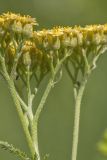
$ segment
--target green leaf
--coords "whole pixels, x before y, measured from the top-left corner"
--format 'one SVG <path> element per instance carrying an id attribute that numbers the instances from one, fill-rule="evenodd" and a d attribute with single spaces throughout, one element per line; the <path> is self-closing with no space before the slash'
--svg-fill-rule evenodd
<path id="1" fill-rule="evenodd" d="M 25 152 L 21 151 L 21 150 L 16 148 L 11 144 L 7 143 L 9 142 L 0 141 L 0 145 L 2 149 L 6 150 L 18 157 L 22 160 L 31 160 Z"/>

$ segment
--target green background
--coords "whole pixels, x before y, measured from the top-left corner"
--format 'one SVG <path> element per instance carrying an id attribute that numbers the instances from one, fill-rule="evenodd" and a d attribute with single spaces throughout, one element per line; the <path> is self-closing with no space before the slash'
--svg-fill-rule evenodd
<path id="1" fill-rule="evenodd" d="M 40 24 L 37 29 L 52 27 L 56 25 L 66 26 L 71 25 L 100 24 L 107 23 L 107 0 L 0 0 L 0 13 L 4 12 L 11 11 L 30 15 L 37 18 L 38 23 Z M 70 80 L 65 71 L 64 72 L 63 77 L 60 83 L 55 86 L 51 92 L 46 103 L 40 119 L 39 128 L 39 135 L 40 149 L 42 156 L 46 153 L 50 154 L 49 160 L 71 160 L 72 131 L 73 127 L 73 115 L 74 111 L 73 92 L 72 84 Z M 79 137 L 78 160 L 103 160 L 107 158 L 103 157 L 97 152 L 96 145 L 101 138 L 103 133 L 107 126 L 107 67 L 107 57 L 106 52 L 101 58 L 98 63 L 98 67 L 93 73 L 90 78 L 88 82 L 83 101 L 81 111 L 80 133 Z M 28 149 L 21 126 L 20 122 L 17 115 L 16 111 L 10 96 L 7 86 L 2 78 L 0 76 L 0 140 L 5 140 L 15 145 L 23 150 L 28 151 Z M 0 160 L 15 160 L 17 159 L 10 154 L 4 151 L 0 150 Z"/>

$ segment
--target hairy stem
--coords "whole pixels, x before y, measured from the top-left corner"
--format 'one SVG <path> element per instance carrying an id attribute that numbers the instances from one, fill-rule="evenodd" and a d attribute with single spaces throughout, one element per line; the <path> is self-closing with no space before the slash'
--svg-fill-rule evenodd
<path id="1" fill-rule="evenodd" d="M 29 131 L 27 125 L 26 118 L 25 120 L 24 115 L 19 101 L 17 95 L 14 84 L 13 80 L 9 77 L 5 64 L 5 62 L 4 58 L 0 56 L 0 59 L 2 67 L 4 77 L 7 82 L 9 89 L 15 105 L 20 119 L 23 127 L 24 132 L 26 136 L 27 142 L 31 152 L 32 158 L 34 155 L 35 151 L 32 141 Z"/>
<path id="2" fill-rule="evenodd" d="M 32 131 L 32 137 L 35 147 L 36 152 L 38 159 L 39 160 L 40 159 L 40 155 L 38 145 L 38 132 L 37 134 L 38 131 L 37 130 L 38 126 L 38 122 L 40 115 L 45 103 L 51 89 L 53 85 L 53 79 L 51 78 L 49 82 L 43 95 L 40 103 L 38 107 L 35 115 L 33 120 Z"/>
<path id="3" fill-rule="evenodd" d="M 58 61 L 57 66 L 56 64 L 55 70 L 52 66 L 52 75 L 45 90 L 40 102 L 38 107 L 36 111 L 36 115 L 35 113 L 32 126 L 32 139 L 34 143 L 36 152 L 37 154 L 38 160 L 40 160 L 40 156 L 38 144 L 38 122 L 41 112 L 42 111 L 47 98 L 51 90 L 51 89 L 54 85 L 54 80 L 56 76 L 56 75 L 61 67 L 61 66 L 64 61 L 71 53 L 68 53 L 62 60 Z"/>
<path id="4" fill-rule="evenodd" d="M 30 68 L 28 65 L 27 72 L 27 86 L 28 100 L 28 117 L 30 121 L 30 123 L 32 123 L 33 117 L 32 107 L 32 103 L 34 96 L 34 94 L 33 96 L 31 92 L 30 79 Z"/>
<path id="5" fill-rule="evenodd" d="M 16 92 L 14 86 L 11 82 L 12 81 L 9 82 L 8 80 L 8 83 L 11 95 L 14 101 L 14 103 L 16 107 L 18 113 L 23 127 L 26 137 L 28 143 L 32 156 L 34 155 L 34 149 L 31 137 L 28 129 L 26 121 L 24 117 L 23 112 L 21 108 L 20 104 L 17 98 Z"/>
<path id="6" fill-rule="evenodd" d="M 77 160 L 77 155 L 78 145 L 79 133 L 79 129 L 80 117 L 80 113 L 81 103 L 83 96 L 84 90 L 86 85 L 87 79 L 85 78 L 81 83 L 78 89 L 78 92 L 76 89 L 77 94 L 75 98 L 75 110 L 74 121 L 73 136 L 72 152 L 72 155 L 71 160 Z"/>

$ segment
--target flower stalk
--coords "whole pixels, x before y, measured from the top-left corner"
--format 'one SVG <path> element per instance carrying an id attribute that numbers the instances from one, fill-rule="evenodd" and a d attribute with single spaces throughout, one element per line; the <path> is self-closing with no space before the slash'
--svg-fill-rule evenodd
<path id="1" fill-rule="evenodd" d="M 6 68 L 5 64 L 5 60 L 0 54 L 0 61 L 2 66 L 3 74 L 4 77 L 7 83 L 12 97 L 18 113 L 20 119 L 23 127 L 23 129 L 25 133 L 29 148 L 30 148 L 31 154 L 32 156 L 32 158 L 35 152 L 32 141 L 29 131 L 27 127 L 27 124 L 25 119 L 24 116 L 20 103 L 17 97 L 17 95 L 13 81 L 9 76 L 7 71 Z"/>
<path id="2" fill-rule="evenodd" d="M 87 81 L 87 79 L 84 79 L 81 83 L 79 87 L 78 85 L 78 92 L 76 87 L 75 89 L 74 87 L 74 95 L 76 91 L 76 93 L 77 93 L 75 97 L 75 109 L 74 120 L 73 135 L 72 151 L 72 155 L 71 160 L 77 160 L 78 143 L 79 137 L 79 130 L 80 118 L 81 104 L 85 88 Z"/>
<path id="3" fill-rule="evenodd" d="M 35 147 L 37 151 L 36 153 L 38 153 L 37 155 L 39 160 L 40 160 L 40 156 L 38 142 L 38 123 L 40 115 L 42 111 L 47 98 L 52 88 L 56 84 L 55 79 L 56 75 L 59 71 L 60 70 L 63 63 L 66 59 L 67 58 L 72 54 L 72 53 L 71 49 L 70 51 L 67 51 L 65 55 L 62 59 L 63 60 L 58 61 L 56 67 L 54 68 L 53 66 L 52 69 L 53 70 L 51 76 L 51 77 L 44 92 L 44 93 L 38 106 L 35 114 L 34 117 L 32 125 L 32 137 Z"/>

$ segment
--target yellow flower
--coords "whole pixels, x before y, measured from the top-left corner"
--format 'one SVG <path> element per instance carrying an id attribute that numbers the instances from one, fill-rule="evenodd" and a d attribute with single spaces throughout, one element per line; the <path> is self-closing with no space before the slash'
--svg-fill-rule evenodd
<path id="1" fill-rule="evenodd" d="M 0 16 L 0 26 L 4 25 L 4 18 L 1 18 Z"/>
<path id="2" fill-rule="evenodd" d="M 29 24 L 35 25 L 39 24 L 37 23 L 35 18 L 33 18 L 30 16 L 29 15 L 25 16 L 26 15 L 22 16 L 19 14 L 17 14 L 9 12 L 7 13 L 5 13 L 1 15 L 1 18 L 3 18 L 5 22 L 6 20 L 8 23 L 12 23 L 14 21 L 23 23 L 22 24 L 22 25 Z"/>
<path id="3" fill-rule="evenodd" d="M 48 30 L 48 34 L 54 37 L 59 37 L 63 35 L 63 31 L 61 27 L 55 27 L 51 30 Z"/>
<path id="4" fill-rule="evenodd" d="M 35 52 L 36 48 L 35 44 L 29 40 L 27 40 L 26 42 L 25 40 L 24 46 L 23 44 L 22 51 L 23 53 L 30 52 Z"/>
<path id="5" fill-rule="evenodd" d="M 16 52 L 16 50 L 13 44 L 14 43 L 10 43 L 7 49 L 8 55 L 14 56 Z"/>
<path id="6" fill-rule="evenodd" d="M 4 30 L 6 32 L 8 31 L 11 35 L 11 33 L 24 34 L 22 35 L 28 37 L 26 38 L 31 38 L 32 36 L 33 30 L 35 25 L 39 25 L 38 24 L 35 18 L 33 18 L 28 15 L 25 16 L 24 14 L 22 17 L 22 15 L 9 12 L 7 13 L 3 13 L 0 17 L 0 25 Z M 13 34 L 12 35 L 13 37 Z"/>

